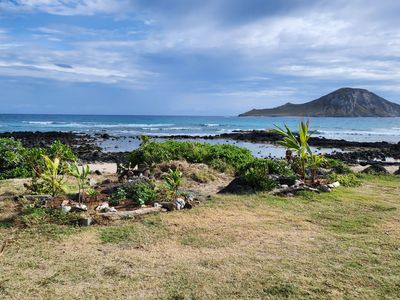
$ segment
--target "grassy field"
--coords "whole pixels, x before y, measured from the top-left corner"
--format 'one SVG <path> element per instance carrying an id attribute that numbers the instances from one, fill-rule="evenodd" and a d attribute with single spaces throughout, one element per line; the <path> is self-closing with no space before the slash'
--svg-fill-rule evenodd
<path id="1" fill-rule="evenodd" d="M 361 188 L 340 188 L 329 194 L 305 194 L 295 198 L 279 198 L 266 195 L 242 196 L 216 196 L 208 203 L 189 211 L 174 212 L 146 217 L 140 220 L 125 220 L 111 226 L 97 226 L 86 228 L 77 228 L 43 224 L 38 227 L 26 229 L 16 229 L 9 220 L 8 208 L 13 204 L 6 202 L 0 202 L 0 241 L 11 239 L 0 259 L 0 299 L 293 299 L 400 299 L 400 178 L 391 176 L 376 177 L 370 176 Z"/>

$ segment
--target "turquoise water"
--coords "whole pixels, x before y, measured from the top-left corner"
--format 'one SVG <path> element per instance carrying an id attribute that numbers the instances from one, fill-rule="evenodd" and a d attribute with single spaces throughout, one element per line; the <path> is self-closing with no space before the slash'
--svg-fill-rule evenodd
<path id="1" fill-rule="evenodd" d="M 133 136 L 142 134 L 153 135 L 175 135 L 179 134 L 190 135 L 212 135 L 230 132 L 235 130 L 266 129 L 274 128 L 274 124 L 280 125 L 287 124 L 294 129 L 302 118 L 298 117 L 231 117 L 177 116 L 96 116 L 74 115 L 0 115 L 0 132 L 15 131 L 68 131 L 92 133 L 101 132 L 107 132 L 114 135 L 123 136 Z M 317 131 L 315 135 L 330 138 L 358 141 L 387 141 L 396 143 L 400 141 L 400 118 L 310 118 L 311 128 Z"/>

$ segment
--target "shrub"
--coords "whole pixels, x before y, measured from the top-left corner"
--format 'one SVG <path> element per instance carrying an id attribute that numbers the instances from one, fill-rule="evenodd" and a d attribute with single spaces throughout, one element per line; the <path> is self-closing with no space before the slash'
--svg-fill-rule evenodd
<path id="1" fill-rule="evenodd" d="M 338 181 L 342 186 L 349 187 L 356 187 L 361 185 L 362 181 L 358 178 L 356 174 L 352 173 L 347 174 L 343 174 L 331 173 L 329 176 L 330 181 L 333 182 Z"/>
<path id="2" fill-rule="evenodd" d="M 279 168 L 278 164 L 270 160 L 260 159 L 254 159 L 253 161 L 243 166 L 239 171 L 241 184 L 251 187 L 255 191 L 267 191 L 271 190 L 277 186 L 277 183 L 268 176 L 269 175 L 278 172 Z"/>
<path id="3" fill-rule="evenodd" d="M 266 175 L 272 175 L 291 176 L 295 175 L 290 166 L 285 160 L 273 160 L 269 159 L 253 158 L 253 159 L 244 164 L 239 167 L 237 171 L 237 175 L 244 175 L 248 169 L 255 169 L 259 170 L 260 174 L 262 173 Z"/>
<path id="4" fill-rule="evenodd" d="M 62 174 L 66 172 L 68 163 L 77 160 L 77 158 L 69 146 L 67 146 L 58 141 L 54 142 L 48 149 L 35 147 L 33 148 L 27 148 L 19 141 L 9 138 L 0 138 L 0 179 L 18 178 L 25 177 L 39 177 L 45 169 L 45 164 L 42 158 L 43 155 L 46 155 L 53 160 L 57 157 L 60 159 L 61 163 L 60 169 Z"/>
<path id="5" fill-rule="evenodd" d="M 141 205 L 147 204 L 153 202 L 156 198 L 156 193 L 154 189 L 154 186 L 150 183 L 146 182 L 141 182 L 133 183 L 126 188 L 126 192 L 128 197 L 134 200 L 140 205 Z"/>
<path id="6" fill-rule="evenodd" d="M 241 165 L 250 161 L 254 158 L 249 150 L 232 145 L 225 144 L 223 145 L 212 145 L 205 143 L 168 141 L 160 143 L 151 141 L 141 145 L 139 149 L 134 150 L 128 157 L 127 165 L 133 165 L 145 164 L 149 166 L 159 163 L 174 160 L 185 160 L 191 163 L 205 163 L 220 171 L 237 170 Z"/>
<path id="7" fill-rule="evenodd" d="M 26 165 L 25 158 L 25 152 L 26 150 L 23 146 L 21 142 L 13 139 L 5 138 L 0 138 L 0 179 L 4 179 L 20 177 L 29 177 L 31 173 L 30 172 Z"/>
<path id="8" fill-rule="evenodd" d="M 111 206 L 118 206 L 123 200 L 127 199 L 127 192 L 122 188 L 118 188 L 111 196 L 108 201 Z"/>
<path id="9" fill-rule="evenodd" d="M 342 161 L 331 158 L 325 158 L 324 162 L 321 165 L 321 167 L 325 168 L 330 169 L 335 173 L 340 174 L 346 174 L 353 173 L 350 167 L 344 163 Z"/>

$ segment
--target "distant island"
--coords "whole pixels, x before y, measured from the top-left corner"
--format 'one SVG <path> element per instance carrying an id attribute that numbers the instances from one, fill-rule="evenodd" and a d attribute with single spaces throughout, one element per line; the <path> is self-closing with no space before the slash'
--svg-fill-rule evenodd
<path id="1" fill-rule="evenodd" d="M 287 103 L 278 107 L 270 109 L 255 109 L 239 115 L 240 117 L 249 116 L 299 116 L 322 117 L 400 117 L 400 105 L 389 101 L 365 89 L 351 88 L 341 88 L 317 99 L 303 104 L 297 104 Z"/>

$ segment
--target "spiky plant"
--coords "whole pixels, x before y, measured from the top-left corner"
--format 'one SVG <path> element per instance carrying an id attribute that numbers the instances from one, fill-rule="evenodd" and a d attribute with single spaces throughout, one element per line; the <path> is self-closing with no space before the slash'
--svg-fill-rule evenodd
<path id="1" fill-rule="evenodd" d="M 308 158 L 311 152 L 310 146 L 309 146 L 308 142 L 312 134 L 309 131 L 309 121 L 302 121 L 299 125 L 299 133 L 297 138 L 286 124 L 284 124 L 285 130 L 275 124 L 276 129 L 274 131 L 282 136 L 283 140 L 278 143 L 287 149 L 295 151 L 300 160 L 300 167 L 301 173 L 300 175 L 303 180 L 305 177 L 305 166 Z"/>

